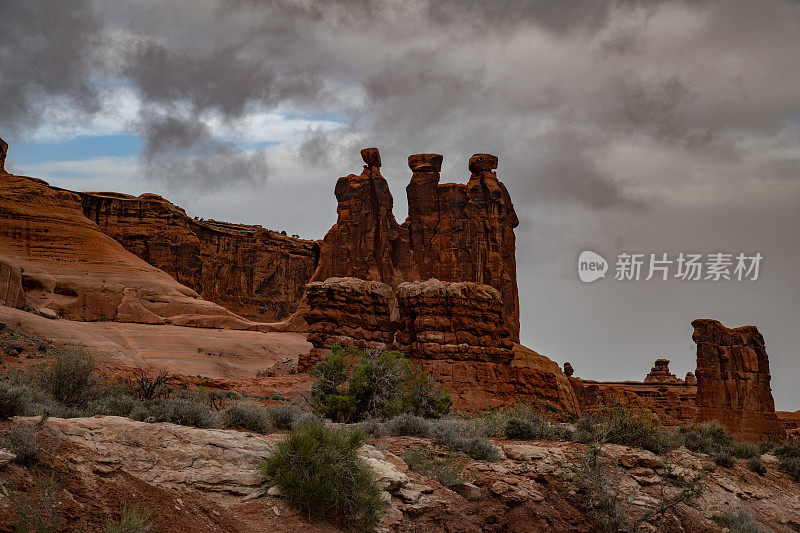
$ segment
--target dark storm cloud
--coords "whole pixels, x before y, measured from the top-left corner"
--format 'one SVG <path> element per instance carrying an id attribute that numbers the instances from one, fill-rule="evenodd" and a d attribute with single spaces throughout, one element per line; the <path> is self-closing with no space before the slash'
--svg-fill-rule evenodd
<path id="1" fill-rule="evenodd" d="M 196 120 L 179 118 L 174 115 L 144 113 L 140 131 L 145 141 L 142 156 L 148 179 L 161 181 L 173 189 L 191 187 L 214 187 L 222 183 L 233 185 L 266 180 L 269 172 L 262 149 L 247 152 L 228 142 L 224 142 L 215 138 L 206 124 Z"/>
<path id="2" fill-rule="evenodd" d="M 101 67 L 98 58 L 103 42 L 102 23 L 96 18 L 89 0 L 77 0 L 73 2 L 52 2 L 44 0 L 1 0 L 0 5 L 0 104 L 0 128 L 6 133 L 23 133 L 37 127 L 52 101 L 57 100 L 89 115 L 99 109 L 98 92 L 94 84 L 96 70 Z"/>

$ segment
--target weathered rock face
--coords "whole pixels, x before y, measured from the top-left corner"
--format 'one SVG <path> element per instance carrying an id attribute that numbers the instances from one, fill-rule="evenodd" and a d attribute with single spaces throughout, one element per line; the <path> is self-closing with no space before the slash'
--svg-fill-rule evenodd
<path id="1" fill-rule="evenodd" d="M 644 379 L 644 383 L 676 383 L 679 381 L 677 377 L 669 371 L 669 360 L 665 359 L 657 359 L 650 372 Z"/>
<path id="2" fill-rule="evenodd" d="M 280 321 L 295 311 L 308 281 L 316 268 L 318 257 L 318 243 L 286 236 L 261 227 L 190 219 L 183 210 L 157 195 L 145 194 L 138 197 L 113 193 L 80 193 L 84 215 L 97 224 L 102 231 L 120 243 L 130 252 L 191 288 L 208 300 L 215 302 L 244 317 L 260 321 Z"/>
<path id="3" fill-rule="evenodd" d="M 746 326 L 729 330 L 716 320 L 699 319 L 692 322 L 694 328 L 693 339 L 697 345 L 697 421 L 717 420 L 738 437 L 749 441 L 770 440 L 782 440 L 786 438 L 786 433 L 775 412 L 770 383 L 771 378 L 768 359 L 763 338 L 755 326 Z"/>
<path id="4" fill-rule="evenodd" d="M 307 369 L 314 365 L 333 344 L 354 345 L 364 348 L 395 349 L 403 351 L 415 366 L 430 374 L 448 388 L 456 408 L 471 410 L 511 404 L 521 396 L 532 396 L 571 413 L 578 413 L 578 402 L 566 377 L 556 363 L 537 353 L 504 338 L 500 294 L 490 286 L 467 282 L 451 283 L 434 280 L 400 283 L 395 290 L 388 284 L 351 278 L 330 278 L 323 282 L 312 282 L 307 286 L 306 300 L 309 309 L 305 316 L 311 330 L 309 340 L 315 347 L 308 355 L 300 356 L 298 368 Z"/>
<path id="5" fill-rule="evenodd" d="M 433 279 L 423 282 L 406 282 L 399 285 L 396 290 L 400 321 L 395 343 L 411 357 L 429 359 L 443 359 L 503 363 L 509 363 L 513 357 L 512 350 L 513 343 L 502 335 L 503 325 L 500 293 L 492 287 L 472 282 L 448 283 Z"/>
<path id="6" fill-rule="evenodd" d="M 470 161 L 472 174 L 467 184 L 439 184 L 442 156 L 437 154 L 416 154 L 409 157 L 409 167 L 414 172 L 407 190 L 410 217 L 400 226 L 392 214 L 393 198 L 379 169 L 380 157 L 376 149 L 365 149 L 362 154 L 366 164 L 361 175 L 350 175 L 339 179 L 336 186 L 338 220 L 323 240 L 318 268 L 312 279 L 320 282 L 330 277 L 353 277 L 386 283 L 394 287 L 405 281 L 436 279 L 448 282 L 472 282 L 490 285 L 500 292 L 502 300 L 502 322 L 506 331 L 502 336 L 514 341 L 519 340 L 519 311 L 516 276 L 514 230 L 518 222 L 509 194 L 492 170 L 497 167 L 497 157 L 477 153 Z"/>
<path id="7" fill-rule="evenodd" d="M 394 298 L 391 287 L 383 283 L 347 277 L 349 278 L 329 278 L 322 282 L 310 282 L 306 290 L 306 298 L 309 309 L 305 315 L 310 331 L 308 339 L 314 347 L 311 353 L 299 358 L 298 368 L 302 370 L 310 369 L 322 357 L 326 350 L 335 344 L 343 346 L 354 345 L 364 349 L 385 349 L 392 346 L 397 325 L 391 319 L 391 302 Z"/>
<path id="8" fill-rule="evenodd" d="M 19 268 L 27 299 L 33 307 L 50 311 L 63 318 L 82 321 L 111 320 L 152 324 L 169 324 L 244 329 L 259 327 L 256 323 L 247 321 L 214 303 L 203 299 L 194 291 L 127 251 L 115 240 L 101 232 L 96 225 L 84 216 L 81 195 L 51 186 L 44 181 L 5 173 L 0 180 L 0 252 Z"/>
<path id="9" fill-rule="evenodd" d="M 6 257 L 0 255 L 0 305 L 19 309 L 23 308 L 25 304 L 25 300 L 20 269 Z"/>
<path id="10" fill-rule="evenodd" d="M 411 182 L 406 188 L 410 215 L 404 225 L 408 227 L 411 250 L 418 280 L 435 278 L 446 281 L 469 281 L 490 285 L 499 291 L 502 298 L 503 320 L 511 340 L 519 341 L 519 309 L 516 276 L 514 229 L 519 223 L 507 190 L 492 170 L 497 167 L 497 157 L 486 154 L 475 154 L 470 160 L 471 175 L 467 184 L 439 184 L 441 157 L 432 153 L 409 157 L 409 165 L 413 171 Z"/>

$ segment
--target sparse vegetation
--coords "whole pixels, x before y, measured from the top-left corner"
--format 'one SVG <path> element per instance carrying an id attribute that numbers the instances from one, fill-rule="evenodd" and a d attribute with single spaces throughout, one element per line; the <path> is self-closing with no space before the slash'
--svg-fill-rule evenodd
<path id="1" fill-rule="evenodd" d="M 21 425 L 0 433 L 0 445 L 6 448 L 16 455 L 15 462 L 24 466 L 29 466 L 38 463 L 42 458 L 44 453 L 38 441 L 35 427 L 30 425 Z"/>
<path id="2" fill-rule="evenodd" d="M 435 480 L 445 487 L 450 487 L 463 482 L 470 481 L 473 477 L 471 472 L 466 472 L 466 458 L 447 454 L 441 457 L 436 455 L 424 448 L 416 448 L 405 451 L 403 458 L 410 468 L 426 477 Z"/>
<path id="3" fill-rule="evenodd" d="M 119 520 L 110 519 L 105 522 L 104 529 L 105 533 L 151 533 L 154 529 L 154 520 L 157 515 L 156 511 L 144 511 L 135 509 L 126 509 L 122 511 Z"/>
<path id="4" fill-rule="evenodd" d="M 699 424 L 684 425 L 679 428 L 679 434 L 686 448 L 692 451 L 713 455 L 720 451 L 727 450 L 732 454 L 732 450 L 735 440 L 733 436 L 728 433 L 726 429 L 716 421 Z"/>
<path id="5" fill-rule="evenodd" d="M 722 513 L 713 516 L 713 520 L 722 526 L 729 528 L 729 533 L 769 533 L 769 530 L 763 527 L 760 523 L 756 522 L 750 514 L 744 509 L 728 510 Z"/>
<path id="6" fill-rule="evenodd" d="M 736 462 L 736 458 L 730 450 L 726 449 L 716 451 L 713 455 L 713 459 L 716 464 L 723 467 L 728 468 L 733 468 Z"/>
<path id="7" fill-rule="evenodd" d="M 779 466 L 781 470 L 785 472 L 796 481 L 800 483 L 800 443 L 793 442 L 795 443 L 788 443 L 776 448 L 774 451 L 775 455 L 779 458 Z"/>
<path id="8" fill-rule="evenodd" d="M 132 379 L 128 380 L 128 387 L 132 395 L 139 400 L 151 400 L 169 396 L 171 389 L 169 386 L 168 373 L 162 369 L 155 377 L 151 377 L 146 374 L 144 370 L 139 370 Z"/>
<path id="9" fill-rule="evenodd" d="M 58 402 L 68 407 L 78 407 L 86 405 L 92 398 L 95 388 L 98 384 L 98 378 L 94 375 L 95 369 L 95 359 L 83 348 L 77 347 L 56 349 L 54 358 L 37 368 L 36 378 L 41 389 L 47 392 Z"/>
<path id="10" fill-rule="evenodd" d="M 0 382 L 0 420 L 8 419 L 14 416 L 23 414 L 26 402 L 26 398 L 25 391 L 22 387 L 18 387 L 6 382 Z"/>
<path id="11" fill-rule="evenodd" d="M 269 410 L 249 401 L 245 401 L 236 403 L 227 407 L 222 413 L 222 422 L 224 427 L 242 429 L 258 433 L 269 433 L 274 429 L 275 425 Z"/>
<path id="12" fill-rule="evenodd" d="M 61 486 L 53 475 L 35 474 L 32 495 L 0 486 L 0 494 L 8 499 L 14 507 L 16 515 L 15 528 L 16 532 L 56 533 L 60 531 L 63 517 L 57 510 L 57 500 L 56 495 Z"/>
<path id="13" fill-rule="evenodd" d="M 360 351 L 352 347 L 346 349 L 334 345 L 330 354 L 317 365 L 311 373 L 318 380 L 312 387 L 311 404 L 315 412 L 337 422 L 352 422 L 373 418 L 387 419 L 402 413 L 407 413 L 434 418 L 447 413 L 452 402 L 446 392 L 440 390 L 426 374 L 413 372 L 407 359 L 398 351 Z"/>
<path id="14" fill-rule="evenodd" d="M 328 520 L 355 530 L 366 531 L 374 529 L 379 524 L 379 513 L 384 506 L 379 490 L 368 467 L 357 457 L 356 450 L 364 443 L 364 435 L 359 430 L 328 428 L 321 424 L 308 424 L 294 431 L 286 438 L 278 443 L 274 452 L 263 462 L 262 471 L 265 478 L 276 484 L 288 501 L 302 515 L 310 519 Z"/>
<path id="15" fill-rule="evenodd" d="M 759 475 L 763 475 L 767 472 L 767 468 L 761 461 L 760 457 L 753 457 L 748 459 L 747 463 L 750 470 Z"/>

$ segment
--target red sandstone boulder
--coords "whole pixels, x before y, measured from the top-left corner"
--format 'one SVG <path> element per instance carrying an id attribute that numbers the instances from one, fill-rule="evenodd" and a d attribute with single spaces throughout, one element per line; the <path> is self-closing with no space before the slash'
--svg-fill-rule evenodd
<path id="1" fill-rule="evenodd" d="M 786 438 L 786 432 L 775 412 L 771 391 L 769 362 L 763 338 L 754 325 L 730 329 L 715 320 L 699 319 L 692 322 L 694 328 L 693 339 L 697 345 L 697 395 L 696 400 L 698 411 L 695 420 L 699 422 L 717 420 L 739 438 L 751 441 L 768 440 L 782 440 Z"/>

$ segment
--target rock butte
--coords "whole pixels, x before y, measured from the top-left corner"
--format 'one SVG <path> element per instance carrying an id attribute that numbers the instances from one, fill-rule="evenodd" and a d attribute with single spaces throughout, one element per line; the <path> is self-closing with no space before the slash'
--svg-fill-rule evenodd
<path id="1" fill-rule="evenodd" d="M 0 138 L 0 320 L 67 344 L 80 339 L 108 360 L 134 367 L 167 368 L 179 373 L 201 372 L 217 378 L 243 378 L 261 365 L 297 364 L 307 370 L 335 343 L 403 350 L 413 362 L 449 387 L 458 408 L 475 409 L 508 404 L 520 396 L 533 396 L 574 414 L 594 411 L 610 403 L 630 403 L 650 408 L 665 426 L 715 419 L 746 440 L 786 438 L 784 425 L 797 434 L 797 413 L 775 413 L 764 341 L 753 325 L 730 330 L 713 320 L 694 321 L 698 371 L 681 380 L 669 371 L 669 360 L 659 358 L 642 382 L 597 382 L 574 377 L 572 365 L 565 363 L 564 372 L 551 360 L 519 344 L 519 310 L 516 276 L 514 228 L 519 224 L 508 191 L 496 176 L 497 156 L 476 153 L 468 160 L 469 177 L 466 183 L 439 183 L 443 157 L 438 154 L 412 154 L 407 161 L 413 175 L 406 189 L 410 213 L 401 225 L 394 219 L 392 195 L 380 171 L 381 157 L 378 148 L 363 148 L 364 171 L 340 178 L 335 185 L 338 219 L 321 242 L 299 239 L 259 227 L 193 219 L 162 197 L 153 194 L 79 193 L 51 186 L 39 179 L 12 175 L 3 170 L 8 146 Z M 208 334 L 191 333 L 187 327 L 207 328 Z"/>

